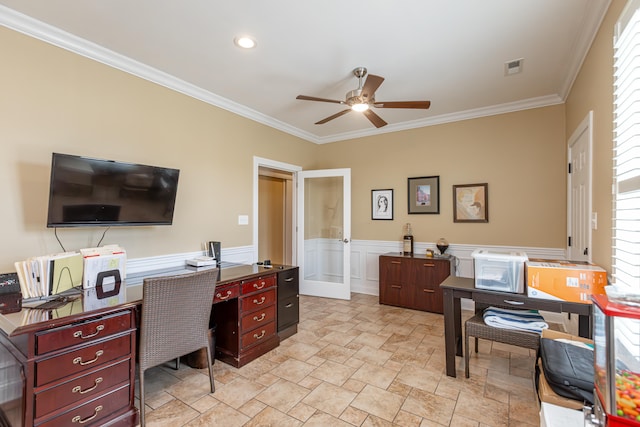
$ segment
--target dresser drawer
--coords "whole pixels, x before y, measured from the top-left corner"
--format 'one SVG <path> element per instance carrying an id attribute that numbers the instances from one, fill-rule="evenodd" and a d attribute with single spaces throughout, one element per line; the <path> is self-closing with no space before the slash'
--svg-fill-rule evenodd
<path id="1" fill-rule="evenodd" d="M 274 275 L 243 282 L 241 286 L 243 295 L 249 294 L 258 291 L 271 287 L 275 286 L 276 282 L 276 276 Z"/>
<path id="2" fill-rule="evenodd" d="M 35 417 L 39 418 L 60 408 L 70 405 L 83 399 L 102 394 L 107 390 L 121 383 L 129 382 L 130 377 L 131 359 L 127 359 L 122 361 L 91 372 L 39 393 L 35 394 Z"/>
<path id="3" fill-rule="evenodd" d="M 36 334 L 36 354 L 41 355 L 78 344 L 90 342 L 110 335 L 129 330 L 132 326 L 132 315 L 130 311 L 126 311 L 97 319 L 75 324 Z"/>
<path id="4" fill-rule="evenodd" d="M 535 309 L 553 312 L 558 312 L 558 305 L 551 301 L 534 300 L 522 294 L 508 293 L 498 293 L 474 292 L 473 298 L 476 304 L 489 305 L 495 305 L 517 309 Z"/>
<path id="5" fill-rule="evenodd" d="M 241 321 L 241 330 L 244 332 L 258 327 L 264 324 L 274 321 L 276 317 L 276 305 L 271 305 L 246 315 L 244 315 Z"/>
<path id="6" fill-rule="evenodd" d="M 276 299 L 276 291 L 274 287 L 272 289 L 256 294 L 242 298 L 242 313 L 250 312 L 274 304 Z"/>
<path id="7" fill-rule="evenodd" d="M 274 335 L 276 330 L 276 326 L 275 322 L 270 322 L 255 329 L 251 331 L 242 334 L 241 343 L 241 350 L 263 341 L 265 341 L 270 337 Z"/>
<path id="8" fill-rule="evenodd" d="M 230 284 L 230 285 L 218 287 L 216 289 L 214 297 L 214 303 L 222 302 L 230 299 L 237 298 L 239 294 L 238 287 L 236 284 Z"/>
<path id="9" fill-rule="evenodd" d="M 278 295 L 279 299 L 286 298 L 298 295 L 299 291 L 299 280 L 298 276 L 299 268 L 293 268 L 291 269 L 285 270 L 278 273 Z"/>
<path id="10" fill-rule="evenodd" d="M 108 362 L 124 356 L 128 356 L 132 352 L 131 343 L 131 336 L 128 334 L 116 338 L 97 343 L 62 354 L 57 356 L 35 362 L 35 385 L 38 387 L 61 378 L 87 371 Z"/>
<path id="11" fill-rule="evenodd" d="M 127 385 L 70 410 L 52 419 L 41 422 L 37 419 L 35 425 L 38 427 L 58 427 L 81 426 L 99 426 L 104 424 L 101 420 L 112 417 L 114 413 L 129 408 L 130 387 Z"/>

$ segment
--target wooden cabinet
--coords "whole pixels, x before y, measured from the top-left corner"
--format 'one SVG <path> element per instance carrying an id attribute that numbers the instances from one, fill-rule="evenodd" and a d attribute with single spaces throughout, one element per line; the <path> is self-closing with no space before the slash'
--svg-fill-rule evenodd
<path id="1" fill-rule="evenodd" d="M 379 303 L 384 304 L 439 313 L 443 313 L 443 296 L 439 284 L 451 274 L 454 264 L 452 257 L 429 257 L 417 255 L 407 256 L 396 254 L 384 254 L 379 257 Z"/>
<path id="2" fill-rule="evenodd" d="M 278 334 L 281 340 L 285 339 L 297 332 L 297 326 L 299 322 L 299 267 L 292 267 L 278 272 L 278 293 L 277 316 L 277 328 Z"/>
<path id="3" fill-rule="evenodd" d="M 125 308 L 101 314 L 96 314 L 80 319 L 69 318 L 12 338 L 2 335 L 2 344 L 11 351 L 21 365 L 24 373 L 23 416 L 22 424 L 26 426 L 47 427 L 77 425 L 95 426 L 102 425 L 134 425 L 137 421 L 137 411 L 134 405 L 135 355 L 135 323 L 134 308 Z"/>
<path id="4" fill-rule="evenodd" d="M 214 301 L 213 318 L 216 325 L 216 358 L 237 367 L 243 366 L 263 354 L 278 346 L 279 340 L 277 333 L 277 286 L 277 277 L 274 273 L 219 285 Z"/>

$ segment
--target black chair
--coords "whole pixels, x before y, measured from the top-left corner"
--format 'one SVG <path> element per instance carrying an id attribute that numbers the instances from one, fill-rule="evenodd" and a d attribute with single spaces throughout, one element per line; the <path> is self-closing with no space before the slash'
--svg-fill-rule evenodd
<path id="1" fill-rule="evenodd" d="M 210 378 L 211 392 L 215 392 L 211 350 L 209 325 L 218 273 L 218 269 L 209 269 L 204 271 L 174 276 L 143 279 L 143 298 L 140 325 L 139 362 L 140 406 L 141 426 L 145 425 L 144 373 L 147 369 L 176 359 L 176 369 L 179 369 L 179 357 L 204 348 L 206 352 Z"/>

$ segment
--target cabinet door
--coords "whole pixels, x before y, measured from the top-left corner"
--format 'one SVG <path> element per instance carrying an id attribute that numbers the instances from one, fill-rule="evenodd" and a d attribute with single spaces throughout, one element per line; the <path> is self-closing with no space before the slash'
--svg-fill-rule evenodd
<path id="1" fill-rule="evenodd" d="M 379 303 L 384 304 L 408 307 L 413 303 L 414 295 L 413 287 L 409 280 L 410 270 L 407 260 L 400 258 L 380 256 L 379 261 Z"/>
<path id="2" fill-rule="evenodd" d="M 448 260 L 427 259 L 421 260 L 415 259 L 413 265 L 415 285 L 415 294 L 416 308 L 422 310 L 439 313 L 443 313 L 443 296 L 440 284 L 445 278 L 449 276 L 450 265 Z"/>

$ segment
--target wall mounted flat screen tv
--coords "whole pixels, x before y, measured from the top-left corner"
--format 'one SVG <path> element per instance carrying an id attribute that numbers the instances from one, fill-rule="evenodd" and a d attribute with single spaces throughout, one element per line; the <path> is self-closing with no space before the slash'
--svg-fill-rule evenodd
<path id="1" fill-rule="evenodd" d="M 47 223 L 47 227 L 116 226 L 135 226 L 168 225 L 172 224 L 178 184 L 179 170 L 175 169 L 84 157 L 57 153 L 53 153 L 52 161 Z"/>

